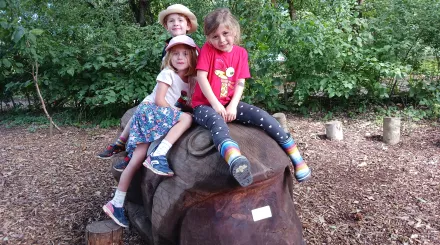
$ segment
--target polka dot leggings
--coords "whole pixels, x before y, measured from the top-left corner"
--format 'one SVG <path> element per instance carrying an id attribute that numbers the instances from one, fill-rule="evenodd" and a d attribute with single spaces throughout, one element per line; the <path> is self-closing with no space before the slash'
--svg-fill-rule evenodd
<path id="1" fill-rule="evenodd" d="M 272 138 L 276 141 L 287 154 L 291 160 L 294 166 L 296 179 L 300 182 L 307 180 L 311 177 L 311 170 L 304 161 L 292 137 L 289 136 L 283 129 L 276 119 L 274 118 L 265 111 L 255 106 L 253 106 L 243 102 L 239 102 L 237 109 L 236 121 L 246 125 L 252 125 L 262 129 Z M 219 149 L 221 154 L 229 164 L 235 158 L 241 155 L 239 148 L 236 142 L 231 139 L 228 126 L 224 120 L 211 106 L 201 105 L 194 108 L 194 120 L 200 125 L 210 130 L 216 148 Z M 221 146 L 224 142 L 228 142 L 225 147 Z"/>
<path id="2" fill-rule="evenodd" d="M 239 102 L 237 109 L 236 121 L 246 125 L 253 125 L 262 129 L 272 138 L 278 143 L 281 144 L 287 140 L 288 136 L 276 119 L 260 108 L 243 102 Z M 228 126 L 224 120 L 211 106 L 201 105 L 194 108 L 194 120 L 200 125 L 210 130 L 213 138 L 214 144 L 217 148 L 220 144 L 226 140 L 231 140 Z"/>

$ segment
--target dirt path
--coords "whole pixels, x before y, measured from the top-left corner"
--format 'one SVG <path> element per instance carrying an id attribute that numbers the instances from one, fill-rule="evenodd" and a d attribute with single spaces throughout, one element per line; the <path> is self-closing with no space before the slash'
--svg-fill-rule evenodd
<path id="1" fill-rule="evenodd" d="M 303 184 L 294 183 L 294 191 L 297 210 L 304 227 L 304 236 L 309 244 L 440 244 L 440 128 L 430 125 L 403 125 L 402 142 L 395 146 L 384 145 L 379 139 L 380 129 L 377 124 L 367 121 L 344 121 L 344 142 L 322 140 L 324 122 L 289 116 L 289 126 L 306 160 L 313 169 L 313 180 Z M 21 127 L 9 128 L 0 125 L 0 193 L 4 196 L 0 200 L 0 244 L 83 244 L 85 226 L 93 221 L 107 219 L 100 208 L 110 197 L 116 184 L 109 171 L 110 162 L 95 159 L 95 154 L 114 138 L 116 130 L 64 128 L 64 132 L 48 139 L 45 128 L 32 133 Z M 125 236 L 126 244 L 143 244 L 136 235 L 128 230 Z"/>

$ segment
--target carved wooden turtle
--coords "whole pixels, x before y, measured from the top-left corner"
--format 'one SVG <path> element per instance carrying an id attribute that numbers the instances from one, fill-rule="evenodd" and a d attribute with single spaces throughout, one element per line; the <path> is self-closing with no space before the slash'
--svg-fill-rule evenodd
<path id="1" fill-rule="evenodd" d="M 168 155 L 168 160 L 175 173 L 175 177 L 161 177 L 144 168 L 135 177 L 128 192 L 126 207 L 131 224 L 149 244 L 186 244 L 190 245 L 201 244 L 284 244 L 294 245 L 305 244 L 302 235 L 302 226 L 295 210 L 292 191 L 292 175 L 289 169 L 291 162 L 282 149 L 263 131 L 256 128 L 229 123 L 231 136 L 239 143 L 242 153 L 251 161 L 254 183 L 247 188 L 240 187 L 229 173 L 227 164 L 214 147 L 209 131 L 199 126 L 193 126 L 174 144 Z M 252 211 L 268 205 L 272 216 L 255 222 Z M 124 126 L 133 113 L 133 108 L 123 116 L 122 126 Z M 119 172 L 113 171 L 114 176 L 119 179 Z"/>

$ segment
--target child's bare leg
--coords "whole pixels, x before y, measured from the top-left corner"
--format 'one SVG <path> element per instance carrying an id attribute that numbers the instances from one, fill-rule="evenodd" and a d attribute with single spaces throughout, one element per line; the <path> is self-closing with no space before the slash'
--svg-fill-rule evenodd
<path id="1" fill-rule="evenodd" d="M 192 121 L 192 117 L 190 114 L 186 113 L 182 113 L 178 121 L 169 131 L 164 139 L 165 140 L 171 144 L 173 144 L 181 137 L 183 133 L 191 127 Z"/>
<path id="2" fill-rule="evenodd" d="M 142 165 L 142 163 L 145 158 L 146 153 L 149 145 L 151 144 L 149 143 L 141 143 L 143 144 L 138 144 L 135 149 L 129 163 L 121 175 L 118 186 L 118 190 L 125 192 L 126 192 L 129 186 L 134 175 L 139 169 Z"/>
<path id="3" fill-rule="evenodd" d="M 125 126 L 122 133 L 121 133 L 120 137 L 122 137 L 126 139 L 128 139 L 131 126 L 131 125 L 133 118 L 132 116 Z"/>
<path id="4" fill-rule="evenodd" d="M 174 172 L 170 169 L 166 157 L 166 155 L 172 146 L 191 125 L 192 121 L 192 116 L 186 113 L 182 113 L 178 121 L 170 130 L 165 137 L 154 151 L 149 155 L 144 163 L 144 165 L 155 173 L 159 175 L 168 176 L 173 176 Z"/>
<path id="5" fill-rule="evenodd" d="M 150 143 L 145 143 L 141 144 L 138 144 L 133 153 L 133 155 L 128 165 L 125 170 L 121 175 L 118 187 L 112 200 L 103 206 L 103 211 L 119 225 L 124 227 L 128 227 L 128 221 L 125 216 L 123 207 L 126 195 L 127 190 L 133 177 L 136 172 L 140 167 L 142 162 L 145 157 L 146 152 Z"/>

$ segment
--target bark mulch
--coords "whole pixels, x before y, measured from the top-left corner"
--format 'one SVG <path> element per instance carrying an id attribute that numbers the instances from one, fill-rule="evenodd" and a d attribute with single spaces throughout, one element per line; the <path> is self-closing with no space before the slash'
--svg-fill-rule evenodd
<path id="1" fill-rule="evenodd" d="M 327 141 L 324 136 L 324 122 L 312 119 L 288 116 L 288 125 L 305 159 L 313 170 L 313 179 L 307 183 L 293 184 L 297 211 L 303 224 L 305 238 L 308 244 L 440 244 L 440 127 L 432 123 L 403 122 L 401 142 L 393 147 L 381 142 L 381 124 L 374 121 L 344 119 L 344 141 Z M 62 134 L 57 133 L 50 139 L 47 128 L 31 132 L 24 127 L 8 128 L 0 124 L 0 194 L 0 244 L 83 244 L 86 225 L 98 220 L 107 219 L 100 207 L 110 199 L 116 185 L 110 172 L 110 161 L 96 159 L 95 155 L 114 139 L 117 129 L 83 129 L 67 127 Z M 125 244 L 142 244 L 140 238 L 132 230 L 125 230 Z"/>

